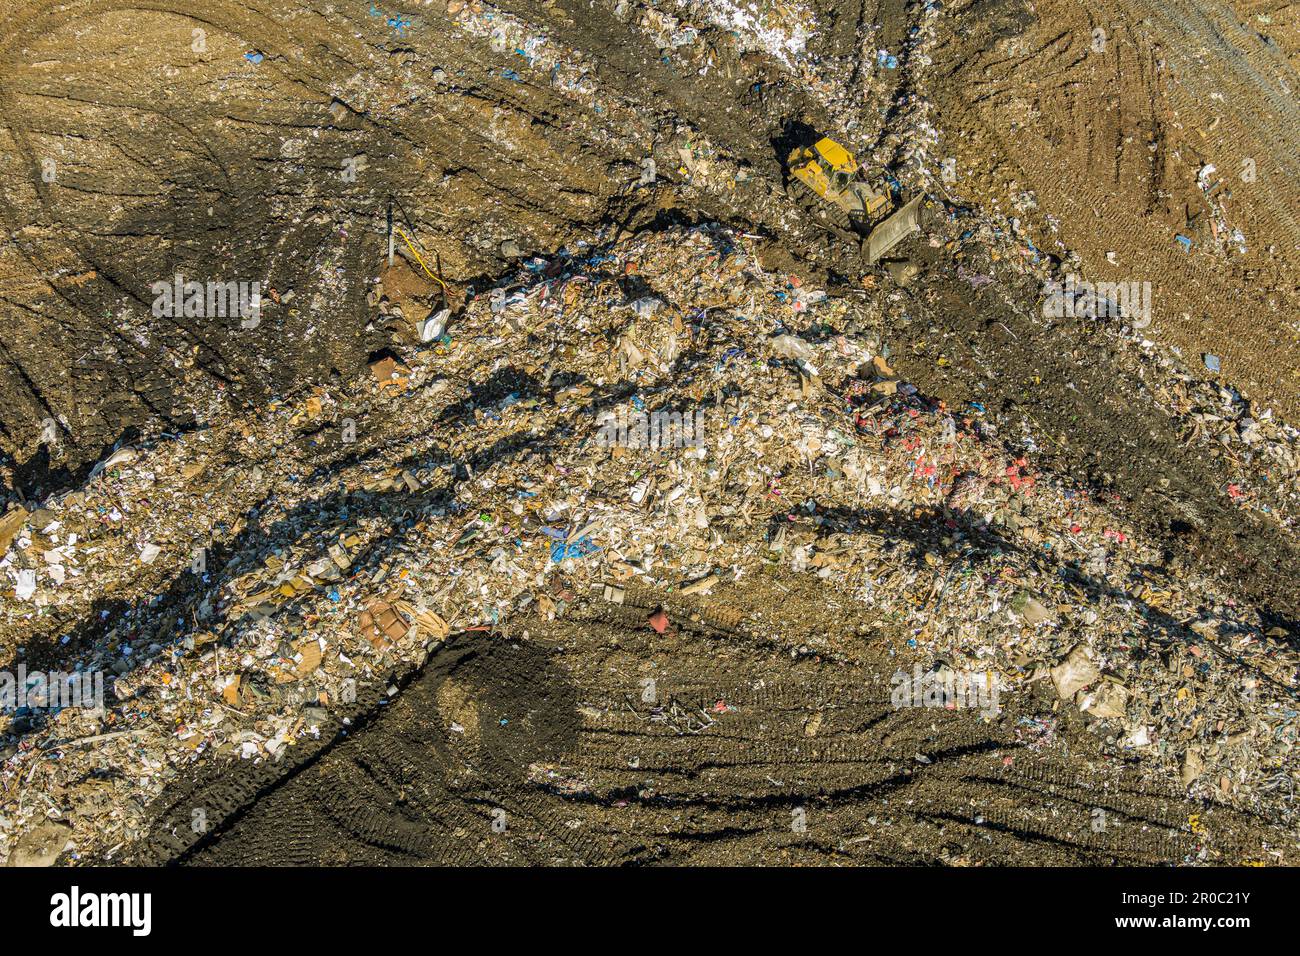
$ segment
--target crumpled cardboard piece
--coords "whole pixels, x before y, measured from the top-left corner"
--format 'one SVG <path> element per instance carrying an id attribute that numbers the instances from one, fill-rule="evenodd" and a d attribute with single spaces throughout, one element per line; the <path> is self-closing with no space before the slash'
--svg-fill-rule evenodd
<path id="1" fill-rule="evenodd" d="M 23 528 L 28 518 L 28 512 L 20 506 L 13 506 L 0 520 L 0 557 L 6 552 L 13 540 Z"/>
<path id="2" fill-rule="evenodd" d="M 358 616 L 358 633 L 378 650 L 383 651 L 392 647 L 393 643 L 405 636 L 411 627 L 392 605 L 383 600 L 376 600 Z"/>
<path id="3" fill-rule="evenodd" d="M 1106 680 L 1091 692 L 1080 692 L 1078 703 L 1080 710 L 1095 717 L 1117 719 L 1125 716 L 1128 697 L 1128 691 L 1123 685 L 1111 680 Z"/>
<path id="4" fill-rule="evenodd" d="M 1083 645 L 1077 645 L 1061 663 L 1051 669 L 1050 673 L 1058 694 L 1063 699 L 1071 699 L 1082 689 L 1096 682 L 1101 676 L 1100 672 L 1093 662 L 1091 650 Z"/>

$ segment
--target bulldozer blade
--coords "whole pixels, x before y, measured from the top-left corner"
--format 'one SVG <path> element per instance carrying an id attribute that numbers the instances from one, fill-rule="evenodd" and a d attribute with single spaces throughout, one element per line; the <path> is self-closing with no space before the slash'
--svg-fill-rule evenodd
<path id="1" fill-rule="evenodd" d="M 863 244 L 863 257 L 868 264 L 873 264 L 911 234 L 920 229 L 920 205 L 923 195 L 918 195 L 874 229 Z"/>

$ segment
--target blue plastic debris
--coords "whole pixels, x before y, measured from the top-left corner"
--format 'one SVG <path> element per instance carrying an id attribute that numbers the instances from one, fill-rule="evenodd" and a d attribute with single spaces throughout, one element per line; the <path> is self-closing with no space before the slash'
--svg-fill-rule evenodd
<path id="1" fill-rule="evenodd" d="M 551 562 L 558 563 L 569 558 L 580 558 L 585 557 L 601 549 L 592 543 L 589 536 L 584 536 L 567 545 L 562 541 L 556 542 L 551 549 Z"/>
<path id="2" fill-rule="evenodd" d="M 1192 245 L 1192 241 L 1189 237 L 1179 234 L 1175 238 L 1178 243 L 1182 246 L 1184 252 L 1190 252 Z"/>
<path id="3" fill-rule="evenodd" d="M 741 348 L 737 347 L 733 347 L 724 352 L 716 364 L 715 370 L 719 371 L 730 363 L 734 359 L 741 357 L 745 354 Z"/>
<path id="4" fill-rule="evenodd" d="M 1207 353 L 1203 357 L 1203 361 L 1208 370 L 1216 373 L 1220 371 L 1221 367 L 1221 362 L 1220 357 Z"/>
<path id="5" fill-rule="evenodd" d="M 255 65 L 259 64 L 263 61 L 264 57 L 260 52 L 253 51 L 255 52 L 244 53 L 244 59 Z"/>

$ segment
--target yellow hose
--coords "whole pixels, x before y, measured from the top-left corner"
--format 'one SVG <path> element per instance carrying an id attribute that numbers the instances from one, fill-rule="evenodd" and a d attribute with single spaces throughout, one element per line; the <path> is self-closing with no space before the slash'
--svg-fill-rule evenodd
<path id="1" fill-rule="evenodd" d="M 400 227 L 394 226 L 394 229 L 402 239 L 425 273 L 432 279 L 441 285 L 445 296 L 449 302 L 451 298 L 449 290 L 445 283 L 429 269 L 422 258 L 405 233 Z"/>

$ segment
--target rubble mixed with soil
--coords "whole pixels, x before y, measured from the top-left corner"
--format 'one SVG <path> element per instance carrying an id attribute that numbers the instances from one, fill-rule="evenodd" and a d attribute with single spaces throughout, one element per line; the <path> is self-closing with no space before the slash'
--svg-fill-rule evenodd
<path id="1" fill-rule="evenodd" d="M 577 7 L 447 1 L 399 9 L 302 7 L 296 22 L 249 4 L 217 2 L 199 52 L 186 16 L 85 5 L 103 26 L 93 50 L 137 68 L 148 83 L 97 94 L 125 115 L 144 108 L 149 82 L 175 81 L 170 125 L 141 127 L 149 152 L 89 169 L 122 136 L 79 98 L 103 66 L 60 40 L 73 21 L 16 16 L 0 124 L 19 158 L 54 153 L 60 174 L 0 188 L 9 235 L 0 250 L 0 301 L 18 317 L 3 358 L 5 506 L 0 509 L 0 651 L 5 669 L 106 675 L 104 705 L 0 713 L 0 855 L 10 862 L 283 863 L 1295 863 L 1300 644 L 1296 532 L 1300 454 L 1288 344 L 1263 368 L 1269 335 L 1185 323 L 1158 287 L 1156 321 L 1045 313 L 1044 289 L 1122 244 L 1074 208 L 996 179 L 1028 152 L 989 160 L 978 184 L 944 174 L 950 141 L 987 136 L 983 101 L 953 103 L 965 11 L 938 4 L 610 3 Z M 877 268 L 788 202 L 781 152 L 813 130 L 840 137 L 884 177 L 896 202 L 924 194 L 925 228 Z M 174 274 L 260 278 L 271 291 L 260 327 L 151 318 L 147 282 Z M 1215 205 L 1228 227 L 1273 238 L 1265 265 L 1196 234 L 1202 297 L 1246 275 L 1285 313 L 1294 223 L 1257 214 Z M 974 674 L 1002 689 L 994 709 L 898 705 L 898 674 Z M 1008 4 L 985 56 L 1044 27 Z M 156 77 L 129 55 L 147 42 L 176 49 Z M 189 220 L 164 212 L 211 193 L 212 212 Z M 51 126 L 32 112 L 61 89 Z"/>

